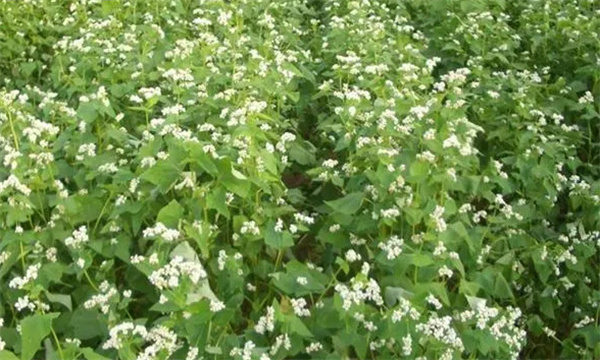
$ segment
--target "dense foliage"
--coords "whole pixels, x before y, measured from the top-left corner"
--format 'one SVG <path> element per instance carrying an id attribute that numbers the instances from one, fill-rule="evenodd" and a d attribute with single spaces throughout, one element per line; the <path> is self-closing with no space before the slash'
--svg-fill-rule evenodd
<path id="1" fill-rule="evenodd" d="M 229 0 L 0 0 L 0 359 L 188 359 L 433 359 L 600 358 L 600 3 L 593 0 Z"/>

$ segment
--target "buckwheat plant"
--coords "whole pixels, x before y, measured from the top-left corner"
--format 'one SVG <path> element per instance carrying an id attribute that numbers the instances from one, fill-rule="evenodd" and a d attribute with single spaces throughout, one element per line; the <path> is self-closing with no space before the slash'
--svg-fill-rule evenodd
<path id="1" fill-rule="evenodd" d="M 0 280 L 0 359 L 249 360 L 320 359 L 441 359 L 600 358 L 600 6 L 596 1 L 397 0 L 0 0 Z"/>

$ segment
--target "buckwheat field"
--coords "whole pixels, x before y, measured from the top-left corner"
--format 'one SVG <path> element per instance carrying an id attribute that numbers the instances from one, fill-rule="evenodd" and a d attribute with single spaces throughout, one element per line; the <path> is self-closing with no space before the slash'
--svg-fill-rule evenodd
<path id="1" fill-rule="evenodd" d="M 445 359 L 600 359 L 600 2 L 589 0 L 0 0 L 0 359 L 122 360 Z"/>

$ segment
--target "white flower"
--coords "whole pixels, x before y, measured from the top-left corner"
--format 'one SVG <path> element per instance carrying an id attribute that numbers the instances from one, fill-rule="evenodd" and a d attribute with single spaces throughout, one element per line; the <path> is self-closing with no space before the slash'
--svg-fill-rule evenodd
<path id="1" fill-rule="evenodd" d="M 402 347 L 403 355 L 405 356 L 409 356 L 412 352 L 412 337 L 408 334 L 402 338 L 403 345 Z"/>
<path id="2" fill-rule="evenodd" d="M 451 278 L 454 272 L 445 265 L 438 270 L 438 275 L 441 277 L 446 277 Z"/>
<path id="3" fill-rule="evenodd" d="M 177 288 L 180 284 L 180 278 L 185 274 L 193 284 L 198 284 L 199 281 L 207 276 L 206 272 L 200 263 L 195 261 L 186 261 L 180 256 L 175 256 L 170 262 L 170 263 L 159 269 L 152 272 L 149 277 L 149 281 L 160 290 L 167 288 Z"/>
<path id="4" fill-rule="evenodd" d="M 390 260 L 396 259 L 402 252 L 402 247 L 404 243 L 404 240 L 395 235 L 386 242 L 379 243 L 378 247 L 384 251 L 387 255 L 387 259 Z"/>
<path id="5" fill-rule="evenodd" d="M 351 263 L 356 261 L 360 261 L 361 259 L 361 255 L 352 249 L 351 249 L 347 251 L 345 255 L 346 260 Z"/>
<path id="6" fill-rule="evenodd" d="M 254 328 L 257 333 L 261 334 L 265 334 L 265 332 L 271 332 L 274 330 L 275 322 L 275 309 L 270 305 L 267 309 L 267 314 L 261 317 L 257 323 Z"/>
<path id="7" fill-rule="evenodd" d="M 65 245 L 74 248 L 78 248 L 83 244 L 88 242 L 89 238 L 87 232 L 87 227 L 84 225 L 73 231 L 72 236 L 68 237 L 65 241 Z"/>
<path id="8" fill-rule="evenodd" d="M 283 231 L 284 225 L 283 220 L 279 218 L 278 217 L 277 222 L 274 228 L 275 232 L 281 233 Z"/>
<path id="9" fill-rule="evenodd" d="M 188 351 L 187 355 L 186 356 L 186 360 L 195 360 L 199 359 L 197 357 L 199 353 L 199 349 L 196 347 L 191 346 Z"/>
<path id="10" fill-rule="evenodd" d="M 27 269 L 23 277 L 18 276 L 12 279 L 9 283 L 9 287 L 15 289 L 22 289 L 25 285 L 34 280 L 37 279 L 39 270 L 41 267 L 41 263 L 36 263 L 38 264 L 30 265 Z"/>
<path id="11" fill-rule="evenodd" d="M 148 238 L 157 237 L 167 242 L 173 242 L 178 239 L 180 235 L 179 231 L 174 229 L 170 229 L 160 222 L 157 222 L 155 226 L 150 228 L 146 228 L 143 232 L 144 238 Z"/>
<path id="12" fill-rule="evenodd" d="M 297 299 L 292 299 L 290 300 L 295 314 L 300 317 L 303 317 L 310 316 L 310 310 L 306 308 L 307 304 L 306 300 L 304 298 L 301 298 Z"/>
<path id="13" fill-rule="evenodd" d="M 334 159 L 327 159 L 329 160 L 325 160 L 322 164 L 323 167 L 333 169 L 334 167 L 338 165 L 338 161 Z"/>
<path id="14" fill-rule="evenodd" d="M 241 230 L 240 228 L 240 233 L 243 234 L 249 233 L 253 235 L 258 235 L 260 234 L 260 230 L 256 224 L 255 221 L 247 221 L 242 224 Z"/>
<path id="15" fill-rule="evenodd" d="M 20 312 L 26 309 L 33 311 L 35 310 L 35 304 L 30 300 L 29 296 L 25 295 L 26 296 L 20 297 L 18 298 L 16 303 L 14 305 L 15 309 Z"/>
<path id="16" fill-rule="evenodd" d="M 216 300 L 211 300 L 210 303 L 210 311 L 214 313 L 218 312 L 224 309 L 225 309 L 225 305 L 222 301 Z"/>
<path id="17" fill-rule="evenodd" d="M 441 302 L 434 296 L 431 294 L 429 294 L 425 299 L 427 303 L 433 306 L 436 310 L 440 310 L 443 306 Z"/>
<path id="18" fill-rule="evenodd" d="M 323 349 L 323 347 L 321 343 L 317 342 L 312 342 L 305 348 L 305 352 L 309 354 L 315 352 L 317 352 Z"/>
<path id="19" fill-rule="evenodd" d="M 430 216 L 430 217 L 434 223 L 437 232 L 442 232 L 446 230 L 447 226 L 445 221 L 443 218 L 443 216 L 445 209 L 443 206 L 438 205 Z"/>
<path id="20" fill-rule="evenodd" d="M 594 101 L 594 99 L 592 94 L 590 91 L 586 91 L 586 93 L 581 97 L 578 99 L 579 104 L 593 103 Z"/>

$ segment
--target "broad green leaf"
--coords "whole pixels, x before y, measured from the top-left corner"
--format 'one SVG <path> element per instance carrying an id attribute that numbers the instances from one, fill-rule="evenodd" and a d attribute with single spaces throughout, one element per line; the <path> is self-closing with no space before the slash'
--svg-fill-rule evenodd
<path id="1" fill-rule="evenodd" d="M 307 338 L 311 338 L 314 336 L 302 321 L 301 319 L 294 315 L 287 315 L 285 318 L 286 323 L 289 325 L 290 332 L 295 333 L 303 337 Z"/>
<path id="2" fill-rule="evenodd" d="M 61 304 L 65 306 L 69 311 L 72 311 L 72 305 L 71 296 L 67 294 L 56 294 L 48 292 L 46 292 L 46 296 L 48 300 L 52 302 Z"/>
<path id="3" fill-rule="evenodd" d="M 224 188 L 219 186 L 211 191 L 209 193 L 206 197 L 207 206 L 208 208 L 217 210 L 221 214 L 227 218 L 231 217 L 227 203 L 226 192 Z"/>
<path id="4" fill-rule="evenodd" d="M 78 108 L 77 111 L 77 115 L 83 120 L 88 123 L 92 122 L 97 118 L 98 114 L 96 110 L 96 107 L 91 103 L 80 103 Z"/>
<path id="5" fill-rule="evenodd" d="M 0 359 L 5 360 L 19 360 L 19 358 L 13 353 L 7 350 L 1 350 L 0 353 Z"/>
<path id="6" fill-rule="evenodd" d="M 189 153 L 189 161 L 199 166 L 210 175 L 215 176 L 219 173 L 218 169 L 210 155 L 206 153 L 200 143 L 190 142 L 186 143 L 186 147 Z"/>
<path id="7" fill-rule="evenodd" d="M 175 200 L 171 200 L 168 205 L 164 206 L 159 212 L 157 216 L 157 222 L 163 223 L 166 227 L 174 229 L 178 228 L 179 221 L 182 217 L 184 212 L 184 208 Z"/>
<path id="8" fill-rule="evenodd" d="M 362 192 L 354 192 L 343 197 L 332 201 L 326 201 L 325 203 L 335 211 L 347 215 L 352 215 L 356 213 L 360 209 L 361 205 L 364 195 Z"/>
<path id="9" fill-rule="evenodd" d="M 386 287 L 384 295 L 384 299 L 387 307 L 391 307 L 395 306 L 400 299 L 400 298 L 409 299 L 414 295 L 413 293 L 404 289 L 400 287 Z"/>
<path id="10" fill-rule="evenodd" d="M 88 347 L 87 347 L 79 349 L 84 356 L 86 360 L 110 360 L 110 358 L 108 358 L 97 353 L 92 349 Z"/>
<path id="11" fill-rule="evenodd" d="M 350 270 L 350 268 L 348 262 L 341 257 L 336 257 L 335 263 L 338 264 L 344 273 L 344 274 L 348 274 Z"/>
<path id="12" fill-rule="evenodd" d="M 494 289 L 495 295 L 501 298 L 512 298 L 513 296 L 510 286 L 507 281 L 501 273 L 498 273 L 496 279 L 494 286 Z"/>
<path id="13" fill-rule="evenodd" d="M 244 199 L 248 197 L 250 191 L 251 185 L 250 181 L 242 174 L 231 166 L 229 161 L 219 164 L 219 179 L 226 188 L 230 191 L 238 195 Z"/>
<path id="14" fill-rule="evenodd" d="M 200 220 L 200 224 L 198 227 L 190 225 L 185 225 L 184 228 L 186 232 L 186 235 L 194 239 L 199 248 L 204 259 L 208 259 L 210 255 L 211 244 L 211 240 L 210 233 L 211 235 L 210 225 L 204 221 Z"/>
<path id="15" fill-rule="evenodd" d="M 422 253 L 417 253 L 412 255 L 411 260 L 412 264 L 413 264 L 417 267 L 423 267 L 428 266 L 434 264 L 434 260 L 433 259 L 430 255 Z"/>
<path id="16" fill-rule="evenodd" d="M 466 298 L 471 308 L 471 309 L 476 311 L 480 308 L 486 305 L 486 299 L 481 298 L 473 296 L 465 295 Z"/>
<path id="17" fill-rule="evenodd" d="M 183 241 L 177 245 L 171 252 L 170 254 L 170 258 L 174 258 L 174 257 L 178 256 L 182 257 L 185 261 L 199 262 L 199 260 L 196 251 L 191 247 L 187 241 Z"/>
<path id="18" fill-rule="evenodd" d="M 22 347 L 21 360 L 31 360 L 39 349 L 40 351 L 40 345 L 43 339 L 51 333 L 52 325 L 52 320 L 59 316 L 59 313 L 50 313 L 46 314 L 37 314 L 31 315 L 23 319 L 20 324 L 21 326 L 21 341 Z"/>
<path id="19" fill-rule="evenodd" d="M 160 161 L 152 167 L 144 172 L 141 176 L 141 178 L 157 186 L 158 190 L 162 193 L 166 193 L 177 180 L 180 175 L 180 169 L 174 165 L 166 161 Z"/>
<path id="20" fill-rule="evenodd" d="M 289 155 L 291 160 L 296 162 L 302 165 L 310 165 L 315 163 L 316 161 L 315 155 L 296 142 L 292 142 L 290 146 L 289 151 Z"/>
<path id="21" fill-rule="evenodd" d="M 206 346 L 205 349 L 206 352 L 210 354 L 216 355 L 220 355 L 222 354 L 222 350 L 221 347 L 217 346 Z"/>
<path id="22" fill-rule="evenodd" d="M 411 164 L 410 169 L 410 175 L 413 177 L 414 181 L 422 181 L 428 178 L 429 174 L 429 164 L 425 162 L 421 161 L 416 161 Z"/>
<path id="23" fill-rule="evenodd" d="M 100 321 L 101 314 L 96 309 L 86 309 L 82 306 L 75 310 L 70 318 L 69 323 L 70 331 L 77 332 L 78 339 L 85 340 L 91 339 L 108 333 L 107 325 Z"/>
<path id="24" fill-rule="evenodd" d="M 275 231 L 275 221 L 271 221 L 267 223 L 264 233 L 264 237 L 265 243 L 269 246 L 279 250 L 293 246 L 294 244 L 292 237 L 290 233 L 286 231 L 279 232 Z"/>
<path id="25" fill-rule="evenodd" d="M 476 283 L 474 282 L 470 282 L 463 279 L 461 279 L 459 285 L 459 291 L 461 294 L 475 296 L 481 287 Z"/>

